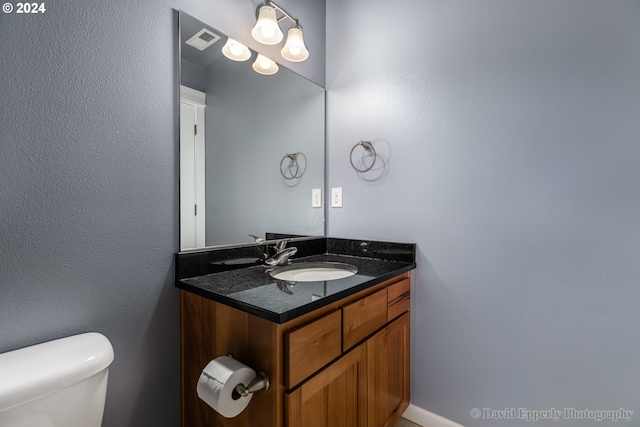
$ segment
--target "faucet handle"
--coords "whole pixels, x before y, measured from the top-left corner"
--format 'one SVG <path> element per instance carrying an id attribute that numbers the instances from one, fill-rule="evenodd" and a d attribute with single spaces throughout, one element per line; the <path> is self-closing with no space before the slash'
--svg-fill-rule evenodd
<path id="1" fill-rule="evenodd" d="M 275 247 L 278 253 L 282 251 L 286 248 L 288 241 L 287 239 L 283 239 L 276 242 Z"/>
<path id="2" fill-rule="evenodd" d="M 290 257 L 297 253 L 297 247 L 291 247 L 282 250 L 270 257 L 264 260 L 265 264 L 269 266 L 276 266 L 285 265 L 290 262 Z"/>

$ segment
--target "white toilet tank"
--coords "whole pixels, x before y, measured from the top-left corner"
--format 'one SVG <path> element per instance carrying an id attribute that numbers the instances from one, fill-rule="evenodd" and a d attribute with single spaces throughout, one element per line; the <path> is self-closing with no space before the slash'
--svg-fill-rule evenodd
<path id="1" fill-rule="evenodd" d="M 108 379 L 108 369 L 114 357 L 112 345 L 106 337 L 98 333 L 85 333 L 48 342 L 0 354 L 0 427 L 101 427 Z"/>

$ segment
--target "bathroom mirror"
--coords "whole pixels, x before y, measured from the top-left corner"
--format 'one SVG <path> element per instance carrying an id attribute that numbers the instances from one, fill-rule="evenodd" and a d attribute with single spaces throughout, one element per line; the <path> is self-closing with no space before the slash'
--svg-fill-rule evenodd
<path id="1" fill-rule="evenodd" d="M 324 206 L 312 207 L 312 190 L 321 189 L 321 203 L 324 197 L 325 121 L 325 92 L 323 88 L 286 68 L 281 58 L 271 58 L 278 62 L 278 71 L 271 75 L 258 74 L 253 68 L 258 53 L 250 50 L 250 59 L 243 61 L 230 60 L 221 53 L 228 36 L 189 15 L 179 11 L 180 94 L 180 250 L 214 246 L 250 243 L 256 238 L 266 239 L 270 233 L 301 236 L 324 236 Z M 193 38 L 196 48 L 188 41 Z"/>

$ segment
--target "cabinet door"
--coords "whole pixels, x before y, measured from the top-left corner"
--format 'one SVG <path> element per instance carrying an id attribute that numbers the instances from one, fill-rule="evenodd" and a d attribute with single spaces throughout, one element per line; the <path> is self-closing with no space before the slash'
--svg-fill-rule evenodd
<path id="1" fill-rule="evenodd" d="M 392 426 L 400 417 L 409 404 L 410 344 L 409 313 L 407 312 L 371 338 L 367 342 L 368 396 L 368 427 L 375 427 Z"/>
<path id="2" fill-rule="evenodd" d="M 361 427 L 366 427 L 366 390 L 366 345 L 361 345 L 326 367 L 296 389 L 285 394 L 286 427 L 334 427 L 338 426 Z"/>

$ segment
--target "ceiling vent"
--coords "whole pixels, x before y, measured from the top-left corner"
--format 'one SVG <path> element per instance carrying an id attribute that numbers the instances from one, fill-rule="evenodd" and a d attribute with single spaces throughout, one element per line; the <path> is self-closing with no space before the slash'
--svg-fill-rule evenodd
<path id="1" fill-rule="evenodd" d="M 201 51 L 205 50 L 207 48 L 219 40 L 221 37 L 207 29 L 203 28 L 192 37 L 186 41 L 186 45 L 187 44 Z"/>

